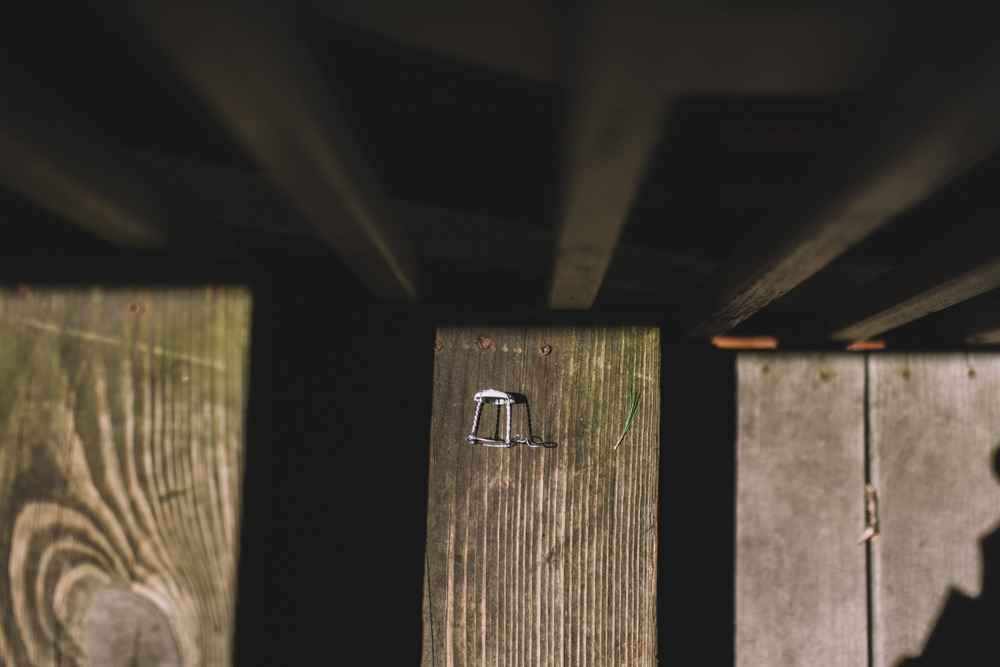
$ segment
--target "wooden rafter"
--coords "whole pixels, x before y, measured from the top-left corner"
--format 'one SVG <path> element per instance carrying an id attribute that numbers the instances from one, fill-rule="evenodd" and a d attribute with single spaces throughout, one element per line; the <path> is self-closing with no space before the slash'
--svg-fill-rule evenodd
<path id="1" fill-rule="evenodd" d="M 972 229 L 933 251 L 906 264 L 878 279 L 831 309 L 831 338 L 840 341 L 852 341 L 866 339 L 1000 287 L 1000 229 L 993 220 Z"/>
<path id="2" fill-rule="evenodd" d="M 644 1 L 620 3 L 594 2 L 581 12 L 569 127 L 569 136 L 560 211 L 555 230 L 554 255 L 548 303 L 554 309 L 590 309 L 601 285 L 640 183 L 651 149 L 660 130 L 666 93 L 657 65 L 661 61 L 657 54 L 662 47 L 662 13 Z"/>
<path id="3" fill-rule="evenodd" d="M 810 180 L 776 216 L 763 226 L 698 289 L 693 297 L 689 331 L 697 337 L 708 337 L 726 332 L 829 264 L 833 259 L 979 161 L 1000 141 L 1000 80 L 995 76 L 1000 66 L 1000 46 L 989 29 L 996 10 L 988 6 L 953 26 L 947 37 L 899 82 L 870 121 Z"/>
<path id="4" fill-rule="evenodd" d="M 235 250 L 204 216 L 180 202 L 74 121 L 5 75 L 0 75 L 0 155 L 0 183 L 30 200 L 113 244 L 142 248 L 175 246 L 210 255 L 233 254 Z"/>
<path id="5" fill-rule="evenodd" d="M 144 0 L 122 4 L 131 9 L 164 50 L 295 205 L 316 231 L 344 260 L 378 299 L 410 302 L 419 298 L 419 261 L 389 209 L 378 182 L 328 86 L 307 53 L 289 17 L 278 4 L 266 0 L 239 2 L 228 0 L 177 2 L 169 0 Z"/>

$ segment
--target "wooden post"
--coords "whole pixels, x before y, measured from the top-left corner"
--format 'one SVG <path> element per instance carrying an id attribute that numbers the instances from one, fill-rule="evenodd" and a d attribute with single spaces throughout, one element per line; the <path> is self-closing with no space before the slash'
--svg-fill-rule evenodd
<path id="1" fill-rule="evenodd" d="M 817 665 L 852 667 L 867 664 L 866 552 L 859 542 L 864 526 L 864 357 L 844 354 L 741 354 L 739 358 L 737 474 L 736 665 L 769 667 Z"/>
<path id="2" fill-rule="evenodd" d="M 0 663 L 7 665 L 217 665 L 230 663 L 243 453 L 250 298 L 246 289 L 38 289 L 0 289 L 0 564 Z"/>
<path id="3" fill-rule="evenodd" d="M 424 667 L 463 665 L 653 665 L 656 648 L 657 494 L 659 445 L 659 330 L 642 326 L 539 327 L 444 326 L 438 328 L 434 376 L 424 614 Z M 471 431 L 477 390 L 490 388 L 523 394 L 529 404 L 513 406 L 513 432 L 529 436 L 528 411 L 533 434 L 558 445 L 553 448 L 518 446 L 508 449 L 472 445 L 464 439 Z M 631 393 L 643 396 L 632 427 L 616 450 L 625 417 L 622 403 Z M 492 433 L 497 424 L 493 406 L 485 406 L 479 433 Z"/>

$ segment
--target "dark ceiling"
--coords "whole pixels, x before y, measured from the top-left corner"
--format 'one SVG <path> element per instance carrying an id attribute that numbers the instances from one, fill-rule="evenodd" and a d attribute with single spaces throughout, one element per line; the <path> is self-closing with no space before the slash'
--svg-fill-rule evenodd
<path id="1" fill-rule="evenodd" d="M 837 345 L 874 337 L 898 345 L 995 343 L 1000 337 L 992 292 L 1000 285 L 1000 230 L 994 232 L 1000 159 L 993 155 L 1000 132 L 1000 46 L 989 28 L 999 16 L 990 3 L 919 2 L 595 2 L 400 0 L 264 2 L 129 0 L 67 3 L 41 0 L 8 8 L 0 28 L 0 210 L 7 214 L 7 258 L 161 252 L 278 264 L 302 257 L 344 265 L 377 299 L 462 308 L 475 280 L 496 280 L 506 307 L 638 312 L 692 337 L 763 334 L 793 345 Z"/>

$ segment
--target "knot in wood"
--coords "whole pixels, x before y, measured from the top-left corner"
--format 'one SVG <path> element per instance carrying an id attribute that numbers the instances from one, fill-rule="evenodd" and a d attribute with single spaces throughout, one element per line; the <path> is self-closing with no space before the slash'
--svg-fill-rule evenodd
<path id="1" fill-rule="evenodd" d="M 84 615 L 83 630 L 83 644 L 88 664 L 112 667 L 143 667 L 148 666 L 167 667 L 182 666 L 180 651 L 169 619 L 149 598 L 127 589 L 115 587 L 105 589 L 95 594 Z"/>

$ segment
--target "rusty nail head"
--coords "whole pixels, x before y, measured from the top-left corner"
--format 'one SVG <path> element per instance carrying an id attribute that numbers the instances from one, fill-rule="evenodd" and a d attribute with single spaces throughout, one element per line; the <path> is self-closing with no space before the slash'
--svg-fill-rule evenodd
<path id="1" fill-rule="evenodd" d="M 128 309 L 131 314 L 135 316 L 143 315 L 145 309 L 143 303 L 133 303 L 129 305 Z"/>
<path id="2" fill-rule="evenodd" d="M 443 344 L 440 339 L 436 339 L 435 342 L 434 347 L 434 351 L 437 352 L 441 351 L 443 348 Z"/>
<path id="3" fill-rule="evenodd" d="M 480 344 L 483 349 L 486 349 L 490 347 L 492 342 L 490 338 L 486 337 L 480 337 Z"/>
<path id="4" fill-rule="evenodd" d="M 539 349 L 539 353 L 543 356 L 547 356 L 551 353 L 552 349 L 549 344 L 546 343 L 541 345 Z"/>

